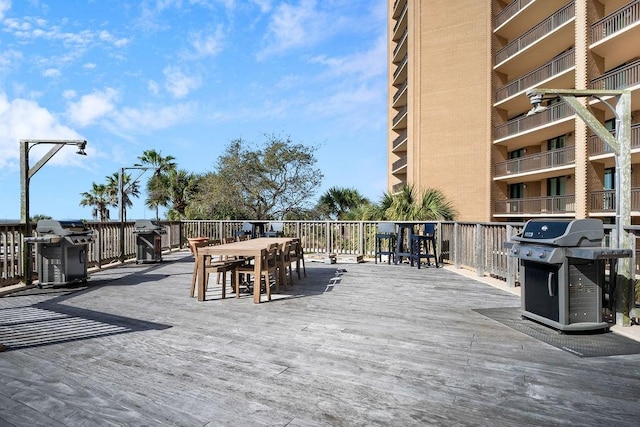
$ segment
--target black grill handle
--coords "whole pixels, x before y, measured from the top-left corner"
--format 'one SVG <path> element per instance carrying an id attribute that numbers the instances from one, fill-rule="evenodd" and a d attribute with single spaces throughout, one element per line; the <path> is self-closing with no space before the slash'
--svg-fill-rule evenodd
<path id="1" fill-rule="evenodd" d="M 548 275 L 548 292 L 550 297 L 554 297 L 555 295 L 554 289 L 553 288 L 553 284 L 554 272 L 549 272 Z"/>

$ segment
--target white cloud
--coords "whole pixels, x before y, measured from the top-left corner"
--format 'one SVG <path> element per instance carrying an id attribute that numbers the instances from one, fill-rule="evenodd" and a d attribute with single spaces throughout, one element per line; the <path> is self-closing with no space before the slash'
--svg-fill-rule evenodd
<path id="1" fill-rule="evenodd" d="M 157 95 L 159 92 L 159 87 L 158 83 L 150 79 L 147 85 L 149 92 L 151 92 L 153 95 Z"/>
<path id="2" fill-rule="evenodd" d="M 386 73 L 387 46 L 386 35 L 382 33 L 374 45 L 368 50 L 341 57 L 328 57 L 324 55 L 313 57 L 310 62 L 324 65 L 328 68 L 331 75 L 336 76 L 340 76 L 359 75 L 365 79 L 378 76 Z"/>
<path id="3" fill-rule="evenodd" d="M 148 133 L 156 130 L 169 128 L 175 125 L 189 121 L 197 110 L 194 104 L 190 103 L 182 103 L 180 104 L 166 106 L 148 105 L 142 108 L 134 108 L 126 107 L 114 114 L 114 124 L 119 132 L 125 131 L 142 134 Z"/>
<path id="4" fill-rule="evenodd" d="M 61 73 L 59 69 L 51 68 L 47 68 L 49 69 L 43 70 L 45 71 L 41 74 L 45 77 L 58 77 L 62 74 Z"/>
<path id="5" fill-rule="evenodd" d="M 78 102 L 69 104 L 67 112 L 70 120 L 82 127 L 90 125 L 96 122 L 96 121 L 114 110 L 114 102 L 117 98 L 118 94 L 116 89 L 108 88 L 103 91 L 96 91 L 90 94 L 83 95 Z"/>
<path id="6" fill-rule="evenodd" d="M 196 76 L 189 76 L 179 68 L 174 66 L 167 66 L 163 71 L 165 78 L 165 88 L 176 98 L 180 98 L 184 97 L 194 90 L 200 87 L 201 83 L 201 79 Z"/>
<path id="7" fill-rule="evenodd" d="M 86 69 L 95 69 L 97 65 L 94 63 L 84 63 L 82 67 Z"/>
<path id="8" fill-rule="evenodd" d="M 19 62 L 22 60 L 23 56 L 22 52 L 15 50 L 9 49 L 0 52 L 0 72 L 8 72 L 15 68 L 17 62 Z"/>
<path id="9" fill-rule="evenodd" d="M 18 98 L 10 100 L 4 92 L 0 92 L 0 170 L 7 168 L 11 170 L 17 169 L 19 156 L 19 140 L 24 139 L 45 139 L 49 140 L 62 139 L 85 139 L 71 128 L 59 122 L 58 118 L 45 108 L 41 107 L 35 101 Z M 52 159 L 52 163 L 65 164 L 79 164 L 72 151 L 63 150 Z M 46 146 L 40 147 L 36 146 L 30 153 L 35 159 L 46 150 Z"/>
<path id="10" fill-rule="evenodd" d="M 199 58 L 210 56 L 214 56 L 222 50 L 222 44 L 224 36 L 222 26 L 218 26 L 213 33 L 198 32 L 190 34 L 190 42 L 196 57 Z"/>
<path id="11" fill-rule="evenodd" d="M 11 0 L 0 0 L 0 19 L 3 19 L 4 17 L 4 13 L 10 9 L 11 7 Z"/>
<path id="12" fill-rule="evenodd" d="M 256 4 L 260 9 L 261 13 L 267 13 L 271 10 L 272 6 L 272 0 L 252 0 L 252 2 Z"/>
<path id="13" fill-rule="evenodd" d="M 257 54 L 258 61 L 268 56 L 281 53 L 296 48 L 313 44 L 325 35 L 328 28 L 325 15 L 316 9 L 316 0 L 303 0 L 296 6 L 286 3 L 280 4 L 273 12 L 268 28 L 267 33 L 264 38 L 266 46 Z"/>

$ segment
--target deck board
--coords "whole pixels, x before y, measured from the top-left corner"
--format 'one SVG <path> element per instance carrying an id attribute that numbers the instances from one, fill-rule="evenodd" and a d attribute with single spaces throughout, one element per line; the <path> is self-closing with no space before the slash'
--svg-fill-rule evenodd
<path id="1" fill-rule="evenodd" d="M 167 255 L 161 264 L 128 266 L 92 273 L 88 286 L 69 289 L 34 289 L 0 299 L 0 340 L 12 336 L 18 326 L 33 333 L 27 345 L 0 353 L 0 425 L 278 425 L 282 426 L 433 425 L 599 425 L 636 426 L 640 415 L 637 393 L 640 388 L 640 355 L 579 358 L 476 313 L 474 309 L 519 306 L 520 297 L 442 268 L 415 269 L 407 265 L 307 263 L 307 278 L 298 281 L 271 302 L 256 305 L 249 294 L 220 300 L 220 288 L 212 283 L 204 303 L 188 297 L 193 264 L 191 256 L 185 251 Z M 334 287 L 326 288 L 337 267 L 348 269 Z M 60 318 L 68 319 L 67 327 L 60 327 Z M 10 312 L 13 322 L 1 315 Z"/>

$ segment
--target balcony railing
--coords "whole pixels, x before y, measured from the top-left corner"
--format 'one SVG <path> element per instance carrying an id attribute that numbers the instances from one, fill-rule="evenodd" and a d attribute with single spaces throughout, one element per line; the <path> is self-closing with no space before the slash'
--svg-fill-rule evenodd
<path id="1" fill-rule="evenodd" d="M 620 90 L 628 88 L 632 86 L 640 84 L 640 58 L 622 67 L 610 71 L 595 79 L 593 79 L 589 85 L 590 89 L 601 90 Z"/>
<path id="2" fill-rule="evenodd" d="M 408 3 L 406 3 L 397 20 L 393 28 L 393 33 L 395 33 L 399 25 L 402 21 L 404 19 L 404 15 L 407 13 L 408 7 Z"/>
<path id="3" fill-rule="evenodd" d="M 613 150 L 601 139 L 596 135 L 589 135 L 589 154 L 592 156 L 604 154 L 613 154 Z M 631 149 L 635 149 L 640 148 L 640 123 L 631 125 Z M 615 135 L 615 131 L 611 133 Z"/>
<path id="4" fill-rule="evenodd" d="M 393 141 L 392 145 L 393 149 L 395 149 L 402 143 L 407 139 L 407 131 L 405 128 L 404 130 L 400 132 L 400 133 Z"/>
<path id="5" fill-rule="evenodd" d="M 394 49 L 393 54 L 394 58 L 395 56 L 402 46 L 406 41 L 405 39 L 408 33 L 408 28 L 405 29 L 405 30 L 399 38 L 397 42 L 397 44 L 395 48 Z"/>
<path id="6" fill-rule="evenodd" d="M 393 97 L 393 102 L 394 102 L 400 97 L 407 87 L 408 83 L 406 80 L 404 83 L 397 88 L 396 92 Z"/>
<path id="7" fill-rule="evenodd" d="M 392 171 L 395 171 L 407 165 L 407 155 L 403 156 L 398 160 L 392 163 Z"/>
<path id="8" fill-rule="evenodd" d="M 561 166 L 569 165 L 575 163 L 575 147 L 572 146 L 555 150 L 546 151 L 514 159 L 496 164 L 494 169 L 496 177 L 543 170 Z"/>
<path id="9" fill-rule="evenodd" d="M 575 212 L 575 195 L 566 195 L 564 196 L 538 197 L 515 199 L 509 199 L 496 201 L 494 205 L 494 210 L 495 214 L 534 215 L 542 214 L 549 215 L 570 214 Z"/>
<path id="10" fill-rule="evenodd" d="M 392 126 L 395 126 L 407 113 L 407 106 L 403 106 L 394 117 L 392 121 Z"/>
<path id="11" fill-rule="evenodd" d="M 575 114 L 564 102 L 559 102 L 549 107 L 546 111 L 530 116 L 523 115 L 495 127 L 494 132 L 495 140 L 510 137 L 535 128 L 546 125 L 565 118 L 573 116 Z"/>
<path id="12" fill-rule="evenodd" d="M 393 76 L 395 79 L 402 69 L 406 64 L 408 60 L 408 54 L 405 54 L 399 63 L 396 69 L 393 74 Z"/>
<path id="13" fill-rule="evenodd" d="M 561 73 L 571 68 L 575 65 L 575 60 L 574 49 L 570 49 L 555 58 L 548 63 L 523 76 L 520 78 L 509 83 L 496 91 L 496 102 L 499 102 L 536 85 L 541 82 Z"/>
<path id="14" fill-rule="evenodd" d="M 496 29 L 514 16 L 527 5 L 535 0 L 515 0 L 498 13 L 496 15 L 494 21 L 494 25 Z"/>
<path id="15" fill-rule="evenodd" d="M 524 34 L 497 51 L 495 57 L 495 63 L 499 64 L 552 32 L 573 18 L 575 14 L 574 2 L 572 1 Z"/>
<path id="16" fill-rule="evenodd" d="M 590 196 L 590 212 L 616 212 L 616 191 L 612 189 L 610 190 L 591 191 Z M 630 205 L 632 211 L 640 211 L 640 188 L 631 188 L 631 196 Z"/>
<path id="17" fill-rule="evenodd" d="M 591 27 L 591 43 L 595 43 L 631 25 L 640 21 L 640 0 L 635 0 L 609 15 L 594 23 Z"/>

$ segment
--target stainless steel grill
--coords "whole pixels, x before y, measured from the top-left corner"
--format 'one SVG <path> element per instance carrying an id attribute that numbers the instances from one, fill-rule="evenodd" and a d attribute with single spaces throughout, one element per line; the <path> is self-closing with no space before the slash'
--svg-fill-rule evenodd
<path id="1" fill-rule="evenodd" d="M 137 252 L 136 263 L 152 263 L 162 261 L 162 235 L 167 233 L 162 225 L 152 220 L 143 219 L 135 221 L 133 232 L 136 236 Z"/>
<path id="2" fill-rule="evenodd" d="M 602 221 L 595 219 L 535 219 L 527 222 L 521 234 L 513 237 L 511 242 L 505 242 L 505 247 L 509 249 L 509 256 L 520 259 L 521 301 L 524 316 L 562 331 L 580 331 L 605 329 L 610 325 L 603 320 L 604 282 L 608 261 L 610 272 L 615 265 L 617 259 L 631 256 L 631 249 L 615 249 L 603 247 L 604 229 Z"/>
<path id="3" fill-rule="evenodd" d="M 88 245 L 93 241 L 93 230 L 89 229 L 82 221 L 78 220 L 59 221 L 55 220 L 39 220 L 36 227 L 36 237 L 25 238 L 25 243 L 36 244 L 36 264 L 39 278 L 38 286 L 51 285 L 61 285 L 79 282 L 86 282 L 88 278 L 86 253 Z"/>

